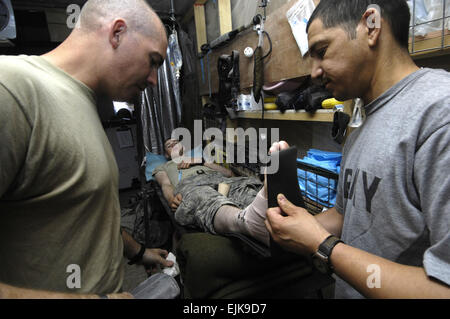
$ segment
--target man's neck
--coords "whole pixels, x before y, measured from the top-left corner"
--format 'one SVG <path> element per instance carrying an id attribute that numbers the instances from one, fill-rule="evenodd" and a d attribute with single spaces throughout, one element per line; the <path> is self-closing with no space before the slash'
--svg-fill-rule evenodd
<path id="1" fill-rule="evenodd" d="M 388 55 L 381 58 L 379 63 L 375 67 L 374 75 L 373 75 L 370 87 L 367 93 L 362 97 L 365 104 L 369 104 L 407 76 L 419 70 L 417 66 L 410 57 L 408 52 L 404 50 L 399 49 L 394 52 L 393 51 Z"/>
<path id="2" fill-rule="evenodd" d="M 61 69 L 90 88 L 96 93 L 98 90 L 98 82 L 96 78 L 95 65 L 95 56 L 86 56 L 85 52 L 92 52 L 81 48 L 87 45 L 81 40 L 75 36 L 71 35 L 68 39 L 55 49 L 41 56 L 55 66 Z"/>

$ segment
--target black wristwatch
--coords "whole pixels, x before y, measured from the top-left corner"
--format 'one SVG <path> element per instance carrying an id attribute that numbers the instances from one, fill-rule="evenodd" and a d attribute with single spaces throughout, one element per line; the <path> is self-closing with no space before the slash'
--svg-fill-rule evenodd
<path id="1" fill-rule="evenodd" d="M 128 264 L 131 265 L 135 264 L 141 261 L 144 254 L 146 248 L 145 246 L 141 244 L 141 247 L 139 252 L 133 257 L 129 260 Z"/>
<path id="2" fill-rule="evenodd" d="M 315 267 L 322 273 L 330 275 L 333 273 L 333 266 L 331 265 L 330 258 L 333 249 L 338 243 L 342 243 L 344 242 L 334 235 L 331 235 L 325 239 L 320 245 L 317 251 L 312 255 L 312 261 Z"/>

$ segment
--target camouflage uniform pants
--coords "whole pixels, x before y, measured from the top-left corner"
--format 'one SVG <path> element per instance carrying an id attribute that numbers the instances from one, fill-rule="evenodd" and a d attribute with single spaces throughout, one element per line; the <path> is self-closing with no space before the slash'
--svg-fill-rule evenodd
<path id="1" fill-rule="evenodd" d="M 203 174 L 191 176 L 181 181 L 174 190 L 174 194 L 182 194 L 182 201 L 175 213 L 175 218 L 178 223 L 184 226 L 194 226 L 208 232 L 215 234 L 214 227 L 214 217 L 218 209 L 224 205 L 231 205 L 242 209 L 251 204 L 259 191 L 262 187 L 263 183 L 257 179 L 252 177 L 232 177 L 228 178 L 217 172 L 212 172 Z M 227 198 L 217 191 L 219 183 L 224 183 L 229 184 L 230 188 Z"/>

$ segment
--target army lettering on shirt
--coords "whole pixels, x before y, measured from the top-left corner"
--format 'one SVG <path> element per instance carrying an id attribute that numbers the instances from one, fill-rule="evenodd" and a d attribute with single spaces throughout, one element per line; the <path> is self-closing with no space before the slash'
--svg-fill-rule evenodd
<path id="1" fill-rule="evenodd" d="M 355 195 L 354 197 L 357 182 L 362 183 L 365 197 L 365 205 L 367 213 L 371 213 L 372 204 L 372 200 L 376 193 L 379 185 L 381 181 L 380 177 L 375 176 L 371 179 L 366 171 L 358 169 L 354 172 L 353 169 L 346 169 L 344 173 L 344 198 L 352 200 L 353 198 L 353 205 L 355 205 Z"/>

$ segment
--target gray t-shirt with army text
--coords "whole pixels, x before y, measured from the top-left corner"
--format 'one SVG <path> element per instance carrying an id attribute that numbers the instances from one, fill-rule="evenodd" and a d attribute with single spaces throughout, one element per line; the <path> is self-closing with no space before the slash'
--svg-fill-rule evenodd
<path id="1" fill-rule="evenodd" d="M 450 97 L 450 73 L 440 70 L 420 69 L 399 82 L 374 101 L 365 107 L 367 117 L 363 125 L 350 135 L 344 148 L 336 207 L 344 216 L 342 239 L 347 244 L 400 264 L 423 267 L 428 276 L 450 285 Z M 338 278 L 336 284 L 336 298 L 358 298 L 363 297 L 345 282 Z"/>

